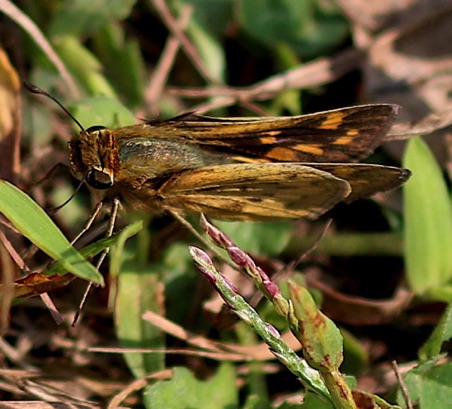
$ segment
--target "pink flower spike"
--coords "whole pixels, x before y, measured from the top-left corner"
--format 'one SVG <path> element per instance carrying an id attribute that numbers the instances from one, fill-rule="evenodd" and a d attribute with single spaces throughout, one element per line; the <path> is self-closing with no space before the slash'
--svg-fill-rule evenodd
<path id="1" fill-rule="evenodd" d="M 229 255 L 231 259 L 237 266 L 247 268 L 247 267 L 253 269 L 255 268 L 255 264 L 251 257 L 243 251 L 234 245 L 233 247 L 229 247 L 227 250 Z"/>
<path id="2" fill-rule="evenodd" d="M 211 283 L 211 284 L 215 285 L 216 281 L 216 278 L 212 271 L 214 268 L 212 261 L 208 255 L 201 249 L 194 246 L 189 246 L 189 250 L 190 254 L 194 261 L 196 266 L 199 270 Z"/>
<path id="3" fill-rule="evenodd" d="M 220 230 L 215 226 L 202 214 L 201 214 L 200 218 L 200 222 L 201 226 L 206 233 L 216 245 L 222 248 L 226 249 L 234 244 L 230 238 L 228 237 Z"/>

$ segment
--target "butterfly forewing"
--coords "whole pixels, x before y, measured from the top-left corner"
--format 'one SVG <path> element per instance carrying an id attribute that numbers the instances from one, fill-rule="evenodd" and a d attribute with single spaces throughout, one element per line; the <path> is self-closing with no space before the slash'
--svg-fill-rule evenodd
<path id="1" fill-rule="evenodd" d="M 276 162 L 342 162 L 358 160 L 370 155 L 376 147 L 380 145 L 398 113 L 399 107 L 395 105 L 383 104 L 376 104 L 345 108 L 301 116 L 269 118 L 217 118 L 189 115 L 180 120 L 171 120 L 159 123 L 149 123 L 150 132 L 158 138 L 169 136 L 177 138 L 231 155 L 238 161 L 246 161 L 250 160 Z"/>

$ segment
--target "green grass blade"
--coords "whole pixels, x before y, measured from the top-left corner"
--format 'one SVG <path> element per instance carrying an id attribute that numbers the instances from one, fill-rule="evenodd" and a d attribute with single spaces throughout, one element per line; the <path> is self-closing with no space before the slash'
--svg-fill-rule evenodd
<path id="1" fill-rule="evenodd" d="M 27 195 L 11 184 L 3 180 L 0 180 L 0 212 L 4 214 L 17 229 L 34 244 L 49 256 L 57 261 L 69 272 L 81 278 L 103 285 L 103 278 L 94 266 L 87 261 L 69 242 L 63 234 L 39 205 L 35 202 Z"/>
<path id="2" fill-rule="evenodd" d="M 452 215 L 450 199 L 441 170 L 429 149 L 421 138 L 414 138 L 409 141 L 404 160 L 404 166 L 410 169 L 413 175 L 404 188 L 405 226 L 405 254 L 408 283 L 413 290 L 420 294 L 424 294 L 428 291 L 431 296 L 451 279 L 452 275 Z"/>

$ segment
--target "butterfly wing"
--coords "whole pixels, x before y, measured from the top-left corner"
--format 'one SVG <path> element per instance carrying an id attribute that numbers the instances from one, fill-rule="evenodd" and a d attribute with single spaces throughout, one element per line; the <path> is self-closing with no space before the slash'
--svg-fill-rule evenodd
<path id="1" fill-rule="evenodd" d="M 301 164 L 285 163 L 254 163 L 252 164 L 232 164 L 217 166 L 210 166 L 183 171 L 169 178 L 158 190 L 157 194 L 161 199 L 162 207 L 173 212 L 191 211 L 204 214 L 209 217 L 227 220 L 272 221 L 285 219 L 314 218 L 322 214 L 349 195 L 351 190 L 348 182 L 328 172 Z"/>
<path id="2" fill-rule="evenodd" d="M 177 138 L 232 156 L 236 161 L 243 162 L 263 161 L 274 162 L 343 162 L 359 160 L 368 156 L 382 143 L 399 110 L 398 105 L 382 104 L 356 106 L 311 114 L 290 117 L 262 118 L 217 118 L 200 116 L 191 114 L 162 122 L 148 123 L 149 131 L 156 138 Z"/>
<path id="3" fill-rule="evenodd" d="M 330 173 L 339 178 L 347 180 L 351 187 L 351 193 L 343 200 L 348 203 L 358 199 L 367 198 L 379 192 L 382 192 L 398 188 L 410 177 L 411 172 L 406 169 L 395 167 L 372 164 L 362 164 L 350 163 L 340 164 L 336 163 L 318 164 L 312 163 L 304 165 Z"/>

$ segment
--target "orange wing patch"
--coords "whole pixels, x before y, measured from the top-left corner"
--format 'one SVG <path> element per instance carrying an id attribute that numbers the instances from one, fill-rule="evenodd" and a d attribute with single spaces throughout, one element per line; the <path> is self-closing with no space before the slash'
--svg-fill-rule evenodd
<path id="1" fill-rule="evenodd" d="M 273 145 L 277 143 L 277 139 L 275 137 L 271 136 L 264 136 L 266 137 L 261 137 L 259 138 L 259 142 L 266 145 Z M 280 133 L 279 131 L 278 134 Z"/>
<path id="2" fill-rule="evenodd" d="M 336 130 L 343 125 L 346 114 L 343 112 L 333 112 L 328 114 L 323 122 L 319 124 L 319 128 L 321 129 L 325 129 Z"/>
<path id="3" fill-rule="evenodd" d="M 319 144 L 298 144 L 293 146 L 296 151 L 308 153 L 314 155 L 321 155 L 325 152 L 324 151 Z"/>
<path id="4" fill-rule="evenodd" d="M 299 156 L 298 156 L 297 152 L 292 149 L 281 147 L 276 146 L 269 151 L 266 156 L 269 158 L 272 158 L 280 161 L 293 162 L 297 162 Z"/>

